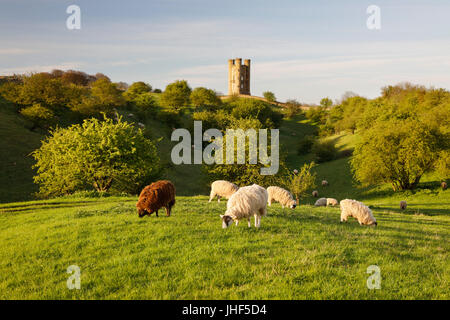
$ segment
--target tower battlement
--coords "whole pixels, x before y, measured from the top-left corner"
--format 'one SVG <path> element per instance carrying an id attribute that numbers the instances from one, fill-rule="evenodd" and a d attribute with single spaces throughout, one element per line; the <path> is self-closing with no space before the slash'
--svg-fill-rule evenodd
<path id="1" fill-rule="evenodd" d="M 228 84 L 228 94 L 231 95 L 237 94 L 250 95 L 250 59 L 245 59 L 243 65 L 241 57 L 240 58 L 232 59 L 228 60 L 229 67 Z"/>

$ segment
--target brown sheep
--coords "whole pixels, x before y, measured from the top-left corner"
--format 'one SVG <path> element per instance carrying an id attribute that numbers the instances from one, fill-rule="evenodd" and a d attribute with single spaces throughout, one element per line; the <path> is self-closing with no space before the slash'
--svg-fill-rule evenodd
<path id="1" fill-rule="evenodd" d="M 155 211 L 158 218 L 158 210 L 164 206 L 166 210 L 166 216 L 170 216 L 171 212 L 171 209 L 175 203 L 175 188 L 172 182 L 166 180 L 162 180 L 151 184 L 151 185 L 145 187 L 140 194 L 139 199 L 136 205 L 140 219 L 146 215 L 150 215 Z"/>
<path id="2" fill-rule="evenodd" d="M 441 186 L 442 190 L 446 190 L 447 188 L 448 187 L 446 182 L 444 180 L 441 184 Z"/>

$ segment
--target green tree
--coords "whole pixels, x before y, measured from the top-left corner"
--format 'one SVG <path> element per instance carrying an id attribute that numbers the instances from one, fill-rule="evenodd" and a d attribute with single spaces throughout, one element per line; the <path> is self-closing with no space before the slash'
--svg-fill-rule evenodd
<path id="1" fill-rule="evenodd" d="M 19 89 L 19 94 L 13 102 L 23 106 L 30 106 L 34 104 L 39 104 L 44 107 L 54 110 L 60 109 L 65 107 L 69 101 L 67 95 L 67 86 L 63 83 L 61 79 L 53 79 L 51 75 L 46 73 L 38 73 L 23 78 L 23 83 Z"/>
<path id="2" fill-rule="evenodd" d="M 48 129 L 51 125 L 55 124 L 56 120 L 54 113 L 49 109 L 44 107 L 39 104 L 35 104 L 31 106 L 21 109 L 20 112 L 24 117 L 32 122 L 34 127 L 40 127 L 44 129 Z"/>
<path id="3" fill-rule="evenodd" d="M 124 94 L 124 96 L 128 101 L 132 101 L 133 100 L 137 97 L 142 94 L 151 92 L 153 90 L 152 89 L 151 85 L 141 81 L 137 82 L 135 82 L 128 88 Z"/>
<path id="4" fill-rule="evenodd" d="M 161 96 L 161 105 L 178 110 L 189 105 L 190 101 L 190 95 L 192 91 L 188 84 L 186 80 L 178 80 L 168 85 L 164 91 Z"/>
<path id="5" fill-rule="evenodd" d="M 284 178 L 283 182 L 282 182 L 287 189 L 290 190 L 295 197 L 298 205 L 301 198 L 306 197 L 310 190 L 316 187 L 315 183 L 316 179 L 316 173 L 313 173 L 312 170 L 315 166 L 315 162 L 311 162 L 311 163 L 303 165 L 300 171 L 294 170 L 296 171 L 289 171 L 287 177 Z"/>
<path id="6" fill-rule="evenodd" d="M 142 130 L 120 119 L 116 123 L 112 120 L 107 118 L 103 121 L 94 118 L 85 120 L 81 125 L 77 124 L 67 128 L 58 128 L 50 132 L 50 136 L 42 142 L 41 147 L 32 154 L 36 162 L 37 174 L 34 178 L 35 183 L 39 184 L 41 196 L 55 196 L 69 194 L 79 190 L 94 188 L 99 192 L 107 191 L 112 188 L 118 191 L 136 193 L 158 175 L 160 171 L 160 160 L 153 142 L 144 137 Z"/>
<path id="7" fill-rule="evenodd" d="M 250 119 L 257 119 L 267 128 L 275 128 L 280 126 L 283 116 L 280 112 L 275 111 L 269 103 L 259 100 L 248 98 L 240 98 L 230 104 L 233 108 L 231 113 L 234 118 L 238 119 L 243 118 Z"/>
<path id="8" fill-rule="evenodd" d="M 321 99 L 320 104 L 320 106 L 325 107 L 323 108 L 328 108 L 332 106 L 333 104 L 332 100 L 330 98 L 326 97 L 326 98 Z"/>
<path id="9" fill-rule="evenodd" d="M 211 107 L 216 107 L 221 105 L 222 103 L 221 99 L 219 98 L 214 90 L 208 89 L 203 87 L 199 87 L 194 89 L 190 95 L 190 100 L 193 106 L 196 107 L 206 106 Z"/>
<path id="10" fill-rule="evenodd" d="M 276 102 L 276 98 L 274 93 L 270 91 L 265 91 L 264 93 L 263 91 L 263 96 L 267 101 L 272 102 Z"/>
<path id="11" fill-rule="evenodd" d="M 297 115 L 301 110 L 301 105 L 298 101 L 294 99 L 291 99 L 286 101 L 285 106 L 287 118 L 289 119 Z"/>
<path id="12" fill-rule="evenodd" d="M 105 77 L 101 77 L 92 83 L 90 93 L 86 96 L 82 98 L 81 102 L 73 107 L 73 110 L 83 115 L 88 116 L 98 115 L 103 112 L 108 114 L 112 114 L 115 108 L 125 106 L 125 100 L 121 93 L 121 91 L 117 89 L 116 85 L 109 80 L 109 79 Z"/>
<path id="13" fill-rule="evenodd" d="M 417 120 L 411 119 L 404 120 L 393 119 L 386 121 L 380 121 L 373 124 L 372 128 L 366 130 L 361 134 L 361 138 L 355 147 L 351 164 L 355 177 L 362 185 L 376 185 L 384 183 L 390 183 L 395 191 L 415 188 L 423 175 L 433 169 L 439 156 L 441 148 L 442 135 L 434 128 L 428 126 Z"/>

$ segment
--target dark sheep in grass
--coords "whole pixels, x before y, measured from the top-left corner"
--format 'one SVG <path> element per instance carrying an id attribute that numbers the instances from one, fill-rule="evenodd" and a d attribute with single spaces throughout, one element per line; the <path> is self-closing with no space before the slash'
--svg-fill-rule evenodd
<path id="1" fill-rule="evenodd" d="M 163 207 L 166 209 L 166 216 L 170 216 L 171 210 L 175 203 L 175 188 L 172 182 L 166 180 L 163 180 L 152 183 L 151 185 L 145 187 L 140 194 L 139 199 L 136 205 L 140 219 L 146 215 L 150 215 L 155 211 L 158 218 L 158 210 Z"/>

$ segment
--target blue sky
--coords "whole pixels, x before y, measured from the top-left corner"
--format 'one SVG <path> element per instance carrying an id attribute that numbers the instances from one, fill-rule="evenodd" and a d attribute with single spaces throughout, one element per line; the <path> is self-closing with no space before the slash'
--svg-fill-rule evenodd
<path id="1" fill-rule="evenodd" d="M 225 1 L 207 0 L 87 1 L 43 0 L 0 0 L 0 75 L 37 71 L 49 71 L 55 68 L 80 70 L 90 73 L 103 72 L 114 81 L 146 81 L 154 87 L 164 89 L 167 84 L 177 79 L 186 79 L 192 87 L 205 86 L 223 93 L 227 93 L 227 59 L 237 57 L 250 58 L 252 62 L 251 93 L 258 96 L 267 90 L 273 91 L 279 100 L 296 99 L 303 102 L 316 103 L 324 96 L 337 100 L 348 90 L 371 98 L 379 95 L 381 86 L 405 81 L 450 89 L 450 0 L 353 1 L 289 0 L 270 1 L 258 0 Z M 66 25 L 66 9 L 71 3 L 81 7 L 81 30 L 67 30 Z M 369 30 L 366 26 L 367 15 L 366 10 L 369 5 L 378 5 L 381 9 L 381 30 Z"/>

